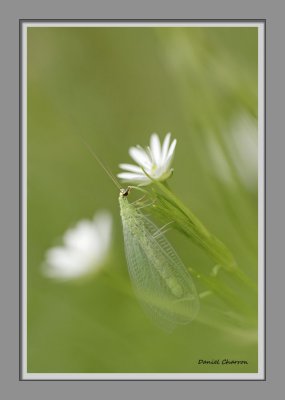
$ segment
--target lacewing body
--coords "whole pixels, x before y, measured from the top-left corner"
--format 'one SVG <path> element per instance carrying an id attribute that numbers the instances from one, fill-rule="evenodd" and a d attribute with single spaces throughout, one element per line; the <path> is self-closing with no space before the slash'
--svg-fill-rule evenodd
<path id="1" fill-rule="evenodd" d="M 122 220 L 126 257 L 128 266 L 129 274 L 137 296 L 146 313 L 159 325 L 167 330 L 172 330 L 177 324 L 186 324 L 192 321 L 198 313 L 199 307 L 199 298 L 191 276 L 171 245 L 163 234 L 158 234 L 159 230 L 157 226 L 153 223 L 133 205 L 127 200 L 128 190 L 122 190 L 119 197 L 120 211 Z"/>

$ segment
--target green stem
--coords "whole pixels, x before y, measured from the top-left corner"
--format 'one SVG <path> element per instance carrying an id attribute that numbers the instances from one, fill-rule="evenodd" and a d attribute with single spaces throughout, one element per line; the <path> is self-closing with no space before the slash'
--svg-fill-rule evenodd
<path id="1" fill-rule="evenodd" d="M 190 269 L 190 272 L 206 286 L 218 297 L 225 303 L 241 315 L 245 315 L 249 314 L 250 309 L 249 309 L 248 305 L 233 292 L 225 284 L 220 281 L 215 277 L 211 277 L 200 273 L 197 273 L 194 269 Z"/>
<path id="2" fill-rule="evenodd" d="M 250 287 L 252 289 L 257 293 L 257 285 L 254 283 L 252 281 L 240 268 L 236 268 L 231 271 L 230 271 L 233 276 L 237 278 L 240 282 L 244 283 L 245 285 Z"/>
<path id="3" fill-rule="evenodd" d="M 256 286 L 240 268 L 238 268 L 237 264 L 231 252 L 220 240 L 210 233 L 200 220 L 191 212 L 171 190 L 167 184 L 154 181 L 154 183 L 167 201 L 180 210 L 187 219 L 188 223 L 187 228 L 183 231 L 187 231 L 187 236 L 192 238 L 199 245 L 213 258 L 215 262 L 219 264 L 238 281 L 256 291 Z"/>
<path id="4" fill-rule="evenodd" d="M 202 245 L 205 250 L 214 258 L 215 262 L 222 265 L 226 270 L 232 270 L 236 268 L 236 262 L 233 257 L 231 253 L 225 245 L 221 241 L 211 234 L 198 218 L 184 205 L 166 185 L 159 182 L 155 182 L 156 185 L 170 203 L 171 203 L 183 213 L 187 219 L 191 227 L 191 231 L 193 232 L 195 236 L 199 238 L 198 242 Z"/>

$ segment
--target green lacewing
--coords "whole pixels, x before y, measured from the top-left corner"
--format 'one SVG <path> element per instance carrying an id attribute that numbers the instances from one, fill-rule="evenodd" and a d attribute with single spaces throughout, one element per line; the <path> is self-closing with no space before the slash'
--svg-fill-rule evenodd
<path id="1" fill-rule="evenodd" d="M 136 294 L 144 310 L 156 324 L 166 330 L 171 331 L 176 325 L 189 323 L 195 318 L 199 310 L 199 298 L 191 276 L 183 263 L 165 236 L 155 224 L 148 218 L 134 205 L 128 201 L 128 196 L 131 188 L 123 189 L 112 174 L 105 166 L 96 154 L 84 139 L 80 136 L 84 143 L 100 165 L 120 190 L 119 199 L 120 211 L 123 228 L 125 251 L 129 274 Z"/>
<path id="2" fill-rule="evenodd" d="M 160 231 L 156 225 L 151 221 L 138 209 L 128 201 L 127 197 L 130 191 L 128 186 L 127 190 L 121 189 L 119 198 L 120 210 L 123 228 L 125 251 L 128 267 L 130 277 L 137 296 L 142 306 L 148 315 L 159 325 L 167 330 L 172 330 L 177 324 L 186 324 L 193 320 L 197 314 L 199 309 L 199 297 L 192 279 L 189 273 L 181 260 L 167 239 L 164 234 L 156 234 Z"/>

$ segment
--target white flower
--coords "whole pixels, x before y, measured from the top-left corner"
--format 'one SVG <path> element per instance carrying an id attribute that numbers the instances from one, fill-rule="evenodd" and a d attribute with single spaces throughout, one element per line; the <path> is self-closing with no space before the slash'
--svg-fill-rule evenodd
<path id="1" fill-rule="evenodd" d="M 109 249 L 111 239 L 112 219 L 111 214 L 105 211 L 101 211 L 96 214 L 92 220 L 82 220 L 77 223 L 75 227 L 67 230 L 63 237 L 63 246 L 53 247 L 46 252 L 45 259 L 43 266 L 43 272 L 47 277 L 65 280 L 74 279 L 95 271 L 99 269 L 103 264 Z"/>
<path id="2" fill-rule="evenodd" d="M 223 130 L 221 133 L 222 144 L 218 142 L 213 135 L 210 135 L 208 141 L 209 148 L 216 172 L 219 178 L 227 184 L 233 185 L 237 182 L 235 176 L 247 187 L 247 189 L 252 191 L 256 190 L 258 181 L 258 127 L 255 119 L 247 113 L 243 112 L 235 117 L 232 121 L 230 126 Z M 233 169 L 236 173 L 236 175 L 233 174 Z"/>
<path id="3" fill-rule="evenodd" d="M 128 172 L 122 172 L 117 175 L 119 178 L 126 182 L 133 182 L 142 185 L 148 185 L 153 181 L 149 178 L 159 181 L 163 181 L 169 178 L 172 173 L 171 164 L 173 159 L 176 143 L 176 139 L 174 139 L 170 145 L 171 134 L 169 133 L 166 135 L 162 145 L 157 134 L 153 133 L 150 139 L 150 146 L 144 149 L 138 145 L 129 149 L 129 153 L 132 158 L 138 165 L 124 164 L 120 164 L 119 167 Z"/>

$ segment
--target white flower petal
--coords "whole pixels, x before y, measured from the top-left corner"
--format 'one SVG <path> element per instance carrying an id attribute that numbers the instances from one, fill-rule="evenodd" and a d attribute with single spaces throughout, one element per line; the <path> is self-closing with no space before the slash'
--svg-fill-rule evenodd
<path id="1" fill-rule="evenodd" d="M 94 244 L 98 244 L 99 240 L 97 231 L 94 228 L 92 222 L 84 220 L 77 224 L 74 228 L 70 229 L 64 234 L 63 239 L 65 245 L 70 248 L 73 248 L 80 251 L 88 251 Z M 96 252 L 96 248 L 92 251 Z"/>
<path id="2" fill-rule="evenodd" d="M 154 162 L 157 166 L 160 164 L 161 156 L 161 147 L 159 138 L 157 134 L 155 133 L 154 132 L 151 136 L 150 141 L 150 147 Z"/>
<path id="3" fill-rule="evenodd" d="M 166 137 L 165 138 L 162 146 L 161 159 L 161 163 L 164 163 L 167 157 L 167 155 L 169 147 L 171 135 L 171 133 L 167 133 Z"/>
<path id="4" fill-rule="evenodd" d="M 82 254 L 73 249 L 69 250 L 63 247 L 58 247 L 51 249 L 47 252 L 46 257 L 47 262 L 46 273 L 59 276 L 63 274 L 65 278 L 68 275 L 73 276 L 74 274 L 76 275 L 78 270 L 82 270 Z M 86 264 L 84 262 L 84 269 L 86 268 Z"/>
<path id="5" fill-rule="evenodd" d="M 155 165 L 155 162 L 153 154 L 149 146 L 147 146 L 146 149 L 146 151 L 151 162 L 150 168 L 154 163 Z"/>
<path id="6" fill-rule="evenodd" d="M 146 175 L 142 172 L 142 174 L 138 174 L 129 172 L 125 172 L 117 174 L 117 177 L 124 180 L 129 181 L 140 181 L 149 180 Z"/>
<path id="7" fill-rule="evenodd" d="M 167 133 L 161 146 L 159 138 L 157 134 L 153 133 L 150 139 L 150 145 L 144 149 L 139 146 L 129 148 L 129 154 L 139 166 L 135 166 L 130 164 L 120 164 L 119 167 L 128 172 L 119 173 L 117 176 L 126 181 L 137 183 L 140 185 L 146 185 L 151 183 L 152 179 L 162 181 L 168 179 L 172 172 L 170 166 L 174 156 L 175 147 L 177 142 L 175 138 L 170 146 L 171 133 Z"/>
<path id="8" fill-rule="evenodd" d="M 172 156 L 175 150 L 176 144 L 177 144 L 177 140 L 175 139 L 174 139 L 169 149 L 167 156 L 168 157 Z"/>
<path id="9" fill-rule="evenodd" d="M 142 168 L 138 166 L 130 164 L 119 164 L 119 167 L 124 170 L 131 172 L 139 173 L 142 172 Z"/>
<path id="10" fill-rule="evenodd" d="M 149 158 L 149 157 L 145 151 L 139 148 L 135 147 L 132 147 L 129 149 L 129 153 L 133 160 L 143 167 L 150 167 L 151 165 L 151 161 Z"/>
<path id="11" fill-rule="evenodd" d="M 173 152 L 170 156 L 169 155 L 164 165 L 164 169 L 163 174 L 166 174 L 169 169 L 170 171 L 170 167 L 173 160 L 174 154 Z"/>
<path id="12" fill-rule="evenodd" d="M 89 253 L 81 252 L 74 249 L 70 249 L 62 247 L 58 247 L 49 250 L 46 254 L 46 261 L 43 267 L 43 271 L 46 276 L 61 279 L 74 278 L 84 274 L 92 267 L 92 259 Z"/>
<path id="13" fill-rule="evenodd" d="M 77 223 L 75 227 L 67 230 L 63 237 L 63 246 L 59 246 L 49 249 L 46 253 L 43 265 L 43 273 L 48 277 L 60 279 L 70 279 L 77 278 L 99 268 L 103 263 L 109 248 L 111 238 L 112 218 L 109 213 L 103 211 L 96 214 L 93 221 L 83 220 Z"/>
<path id="14" fill-rule="evenodd" d="M 100 238 L 101 246 L 102 246 L 101 250 L 102 256 L 107 251 L 111 241 L 112 222 L 112 218 L 110 213 L 106 211 L 102 211 L 95 214 L 93 222 L 94 224 L 94 228 L 97 231 Z"/>

